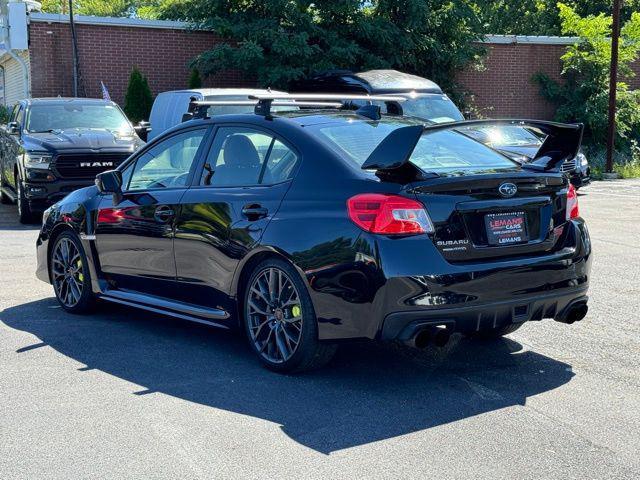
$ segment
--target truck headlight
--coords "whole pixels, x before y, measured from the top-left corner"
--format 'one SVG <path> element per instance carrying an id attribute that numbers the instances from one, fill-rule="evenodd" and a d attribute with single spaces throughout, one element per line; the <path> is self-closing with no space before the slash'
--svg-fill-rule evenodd
<path id="1" fill-rule="evenodd" d="M 576 157 L 578 161 L 580 166 L 583 167 L 583 168 L 588 166 L 588 161 L 586 157 L 583 153 L 578 153 L 577 157 Z"/>
<path id="2" fill-rule="evenodd" d="M 43 152 L 25 152 L 25 167 L 32 169 L 49 169 L 50 164 L 52 157 L 49 153 Z"/>

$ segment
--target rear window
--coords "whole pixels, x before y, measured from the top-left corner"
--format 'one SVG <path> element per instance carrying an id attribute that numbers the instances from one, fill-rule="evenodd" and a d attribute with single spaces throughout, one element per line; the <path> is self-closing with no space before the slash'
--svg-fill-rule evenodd
<path id="1" fill-rule="evenodd" d="M 409 160 L 424 171 L 440 173 L 462 173 L 474 171 L 513 169 L 517 164 L 494 150 L 460 133 L 450 130 L 444 130 L 431 133 L 424 133 Z M 402 123 L 353 121 L 337 124 L 312 126 L 322 140 L 357 167 L 361 167 L 364 162 L 385 137 L 394 130 L 407 125 Z"/>

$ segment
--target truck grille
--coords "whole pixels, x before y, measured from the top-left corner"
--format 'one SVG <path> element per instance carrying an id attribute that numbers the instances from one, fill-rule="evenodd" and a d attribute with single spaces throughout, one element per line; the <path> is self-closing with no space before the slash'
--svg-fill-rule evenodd
<path id="1" fill-rule="evenodd" d="M 76 179 L 93 178 L 99 173 L 115 168 L 123 162 L 129 155 L 129 153 L 90 153 L 86 154 L 66 154 L 58 155 L 54 160 L 52 166 L 57 175 L 62 178 Z"/>
<path id="2" fill-rule="evenodd" d="M 575 158 L 573 159 L 567 160 L 563 163 L 561 167 L 561 171 L 564 173 L 568 173 L 573 172 L 577 168 L 576 164 L 576 160 Z"/>

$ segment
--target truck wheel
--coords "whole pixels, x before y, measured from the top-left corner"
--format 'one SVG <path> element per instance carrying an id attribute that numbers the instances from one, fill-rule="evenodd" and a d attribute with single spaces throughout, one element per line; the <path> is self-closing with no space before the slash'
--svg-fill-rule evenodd
<path id="1" fill-rule="evenodd" d="M 21 179 L 17 177 L 16 181 L 17 187 L 17 200 L 18 214 L 20 223 L 25 224 L 30 224 L 35 222 L 35 216 L 31 210 L 29 203 L 25 195 L 24 190 Z"/>

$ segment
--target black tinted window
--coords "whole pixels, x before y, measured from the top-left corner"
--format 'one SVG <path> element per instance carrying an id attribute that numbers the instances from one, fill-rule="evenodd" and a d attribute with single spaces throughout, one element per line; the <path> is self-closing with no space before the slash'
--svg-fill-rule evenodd
<path id="1" fill-rule="evenodd" d="M 452 130 L 426 132 L 419 140 L 410 159 L 413 163 L 425 171 L 440 172 L 470 172 L 478 170 L 484 170 L 507 169 L 516 167 L 515 163 L 492 149 L 462 134 Z M 345 158 L 360 167 L 377 146 L 394 130 L 407 125 L 399 122 L 375 122 L 358 121 L 346 123 L 312 126 L 322 139 Z"/>
<path id="2" fill-rule="evenodd" d="M 199 129 L 180 133 L 162 141 L 148 150 L 136 160 L 131 173 L 127 172 L 123 177 L 130 177 L 128 190 L 138 190 L 162 188 L 172 188 L 185 186 L 190 171 L 201 143 L 206 133 L 206 129 Z"/>
<path id="3" fill-rule="evenodd" d="M 290 178 L 297 160 L 296 155 L 284 144 L 270 135 L 260 131 L 239 127 L 225 127 L 219 129 L 207 159 L 201 178 L 201 185 L 214 186 L 246 186 L 277 183 Z"/>

